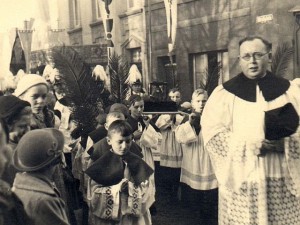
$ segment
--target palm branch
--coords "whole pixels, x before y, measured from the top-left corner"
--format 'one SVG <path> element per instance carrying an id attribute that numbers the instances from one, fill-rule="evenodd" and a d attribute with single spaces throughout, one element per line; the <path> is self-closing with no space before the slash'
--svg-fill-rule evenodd
<path id="1" fill-rule="evenodd" d="M 96 81 L 92 77 L 92 72 L 89 66 L 80 58 L 78 54 L 73 48 L 64 46 L 62 47 L 54 47 L 51 52 L 51 56 L 55 64 L 55 68 L 59 70 L 62 92 L 65 93 L 66 100 L 71 109 L 76 125 L 82 130 L 81 135 L 85 135 L 95 128 L 96 124 L 96 118 L 99 114 L 102 109 L 102 103 L 100 95 L 101 91 L 97 85 Z"/>
<path id="2" fill-rule="evenodd" d="M 200 81 L 200 88 L 201 88 L 207 91 L 208 96 L 210 96 L 210 95 L 218 84 L 219 79 L 221 75 L 222 69 L 222 63 L 220 62 L 218 62 L 217 66 L 211 69 L 207 68 L 205 70 L 203 75 L 203 79 L 201 80 Z"/>
<path id="3" fill-rule="evenodd" d="M 114 101 L 119 103 L 124 101 L 126 99 L 126 95 L 128 92 L 128 86 L 125 82 L 128 76 L 129 71 L 130 67 L 128 62 L 121 57 L 114 53 L 109 59 L 109 66 L 111 86 L 111 95 Z"/>
<path id="4" fill-rule="evenodd" d="M 272 63 L 271 70 L 274 75 L 282 77 L 285 77 L 288 66 L 293 56 L 294 51 L 292 47 L 286 42 L 279 44 L 275 52 L 272 57 Z"/>

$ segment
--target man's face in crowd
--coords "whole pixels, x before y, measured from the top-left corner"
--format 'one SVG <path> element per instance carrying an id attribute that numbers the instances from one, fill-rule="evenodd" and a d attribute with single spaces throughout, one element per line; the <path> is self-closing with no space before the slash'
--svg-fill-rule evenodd
<path id="1" fill-rule="evenodd" d="M 264 76 L 266 73 L 268 65 L 269 58 L 267 48 L 263 42 L 259 39 L 255 39 L 251 41 L 246 41 L 241 44 L 240 49 L 240 66 L 242 70 L 246 77 L 250 79 L 260 78 Z M 256 57 L 252 54 L 259 55 L 257 56 L 261 59 L 254 58 Z M 247 62 L 247 57 L 251 56 L 249 60 Z"/>

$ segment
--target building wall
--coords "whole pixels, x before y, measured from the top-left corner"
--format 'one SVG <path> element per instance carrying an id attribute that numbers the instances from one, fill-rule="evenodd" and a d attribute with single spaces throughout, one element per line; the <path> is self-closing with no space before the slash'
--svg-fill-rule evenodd
<path id="1" fill-rule="evenodd" d="M 260 35 L 272 42 L 274 50 L 281 41 L 292 44 L 294 31 L 295 18 L 287 11 L 297 5 L 297 0 L 201 0 L 178 0 L 178 24 L 175 48 L 175 55 L 177 67 L 177 75 L 182 91 L 184 100 L 189 100 L 193 90 L 193 79 L 191 75 L 189 58 L 191 54 L 220 50 L 228 50 L 230 78 L 234 76 L 240 71 L 237 58 L 239 54 L 238 45 L 239 40 L 248 35 Z M 141 60 L 143 80 L 145 88 L 152 80 L 165 81 L 169 79 L 163 71 L 165 65 L 168 61 L 166 13 L 163 0 L 139 0 L 139 6 L 129 10 L 126 0 L 114 0 L 115 6 L 112 11 L 116 15 L 114 22 L 115 52 L 121 54 L 130 62 L 132 50 L 141 48 Z M 64 42 L 73 45 L 89 45 L 93 44 L 102 46 L 106 45 L 103 23 L 102 19 L 94 19 L 93 14 L 93 0 L 80 0 L 81 27 L 74 28 L 71 21 L 66 22 L 70 17 L 71 10 L 69 0 L 61 0 L 60 5 L 60 16 L 66 27 L 68 39 Z M 274 16 L 272 20 L 265 23 L 256 23 L 257 16 L 270 15 Z M 291 62 L 288 78 L 293 78 L 295 71 Z M 173 72 L 169 69 L 168 73 Z"/>
<path id="2" fill-rule="evenodd" d="M 293 33 L 294 19 L 292 14 L 287 11 L 296 5 L 296 0 L 280 1 L 282 0 L 213 0 L 208 1 L 204 0 L 178 0 L 178 25 L 176 39 L 176 51 L 177 75 L 184 99 L 190 99 L 193 89 L 193 82 L 190 75 L 189 60 L 189 54 L 210 51 L 228 49 L 230 78 L 234 76 L 240 71 L 237 56 L 239 55 L 238 44 L 239 40 L 248 35 L 259 35 L 264 37 L 272 43 L 274 50 L 278 44 L 285 41 L 291 44 L 293 39 Z M 166 17 L 164 5 L 162 0 L 153 0 L 151 7 L 151 21 L 153 61 L 153 76 L 149 79 L 154 79 L 162 81 L 166 80 L 160 69 L 162 65 L 159 65 L 159 57 L 167 56 L 167 36 Z M 266 23 L 256 23 L 257 16 L 272 14 L 274 19 Z M 293 78 L 293 67 L 289 68 L 290 78 Z"/>

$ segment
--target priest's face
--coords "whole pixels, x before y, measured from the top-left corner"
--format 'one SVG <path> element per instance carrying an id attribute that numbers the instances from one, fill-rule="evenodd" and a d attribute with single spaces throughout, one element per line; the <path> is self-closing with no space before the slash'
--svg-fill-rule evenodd
<path id="1" fill-rule="evenodd" d="M 250 79 L 254 79 L 263 77 L 266 73 L 268 65 L 269 60 L 269 56 L 266 45 L 259 39 L 253 39 L 255 40 L 247 41 L 243 42 L 240 47 L 240 57 L 239 55 L 240 62 L 240 66 L 244 75 Z"/>

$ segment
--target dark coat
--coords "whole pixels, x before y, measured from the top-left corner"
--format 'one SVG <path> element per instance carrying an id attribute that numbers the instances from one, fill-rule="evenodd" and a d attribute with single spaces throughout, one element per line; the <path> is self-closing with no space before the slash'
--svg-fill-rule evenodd
<path id="1" fill-rule="evenodd" d="M 29 225 L 29 220 L 28 216 L 27 216 L 22 203 L 19 199 L 11 190 L 10 185 L 3 180 L 0 180 L 0 225 Z"/>
<path id="2" fill-rule="evenodd" d="M 25 173 L 17 173 L 13 186 L 15 194 L 19 197 L 23 204 L 26 212 L 32 222 L 31 225 L 54 225 L 52 224 L 61 225 L 70 225 L 66 214 L 65 205 L 64 201 L 61 199 L 58 191 L 48 178 L 44 176 L 35 174 Z"/>

